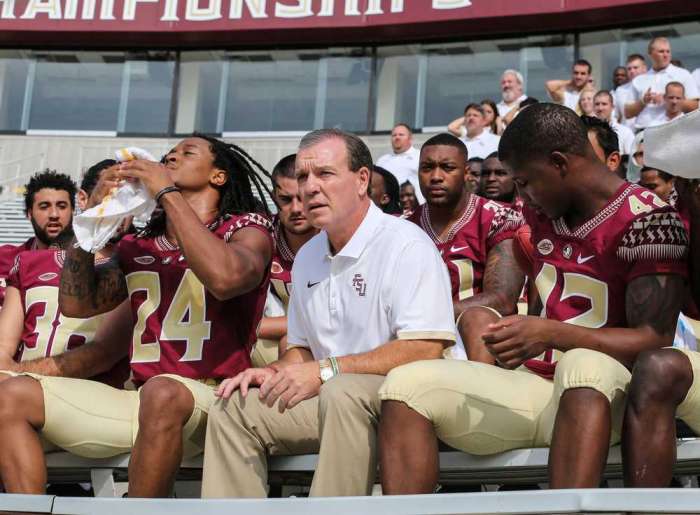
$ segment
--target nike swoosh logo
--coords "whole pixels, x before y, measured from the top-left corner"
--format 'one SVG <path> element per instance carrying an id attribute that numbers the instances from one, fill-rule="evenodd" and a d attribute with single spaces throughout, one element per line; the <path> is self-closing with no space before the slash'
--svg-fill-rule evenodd
<path id="1" fill-rule="evenodd" d="M 450 252 L 454 253 L 469 248 L 469 246 L 456 247 L 452 246 L 451 245 Z"/>
<path id="2" fill-rule="evenodd" d="M 313 282 L 308 281 L 307 284 L 307 288 L 311 288 L 316 285 L 319 284 L 320 281 L 311 283 Z"/>
<path id="3" fill-rule="evenodd" d="M 595 256 L 593 255 L 585 257 L 583 257 L 579 254 L 577 258 L 577 262 L 578 264 L 582 264 L 594 258 Z"/>

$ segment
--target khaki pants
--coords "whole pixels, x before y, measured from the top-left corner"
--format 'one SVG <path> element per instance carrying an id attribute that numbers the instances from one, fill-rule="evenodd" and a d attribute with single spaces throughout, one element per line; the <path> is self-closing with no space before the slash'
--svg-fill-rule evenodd
<path id="1" fill-rule="evenodd" d="M 251 358 L 252 366 L 258 368 L 262 368 L 279 359 L 279 341 L 264 339 L 258 339 L 255 344 L 251 353 Z"/>
<path id="2" fill-rule="evenodd" d="M 611 445 L 620 440 L 625 397 L 631 374 L 620 362 L 602 353 L 583 349 L 574 349 L 563 354 L 558 363 L 553 382 L 523 369 L 508 370 L 480 363 L 450 360 L 419 361 L 396 368 L 389 373 L 379 393 L 381 399 L 401 401 L 433 423 L 438 437 L 452 447 L 477 455 L 487 455 L 517 448 L 549 446 L 561 395 L 569 388 L 591 388 L 604 394 L 611 404 L 612 424 Z"/>
<path id="3" fill-rule="evenodd" d="M 35 374 L 13 374 L 30 376 L 38 381 L 44 392 L 45 422 L 40 434 L 45 451 L 60 448 L 80 456 L 90 458 L 103 458 L 130 452 L 138 434 L 138 418 L 140 399 L 138 391 L 117 389 L 99 382 L 82 379 L 43 376 Z M 192 393 L 195 403 L 193 412 L 183 428 L 183 453 L 186 458 L 203 452 L 207 411 L 216 398 L 213 387 L 196 380 L 170 374 L 164 374 L 156 377 L 165 377 L 181 383 Z"/>
<path id="4" fill-rule="evenodd" d="M 204 462 L 202 496 L 206 498 L 225 497 L 265 497 L 267 493 L 267 456 L 319 453 L 319 459 L 311 487 L 311 496 L 332 496 L 369 495 L 375 480 L 377 467 L 376 431 L 380 410 L 378 390 L 384 380 L 384 376 L 360 374 L 342 374 L 323 384 L 319 396 L 302 402 L 290 410 L 280 413 L 276 405 L 270 408 L 258 399 L 258 389 L 252 389 L 244 400 L 237 391 L 228 401 L 219 400 L 210 408 Z"/>
<path id="5" fill-rule="evenodd" d="M 683 349 L 674 349 L 685 354 L 689 360 L 693 371 L 693 381 L 682 403 L 677 408 L 676 416 L 685 422 L 696 433 L 700 432 L 700 352 Z"/>

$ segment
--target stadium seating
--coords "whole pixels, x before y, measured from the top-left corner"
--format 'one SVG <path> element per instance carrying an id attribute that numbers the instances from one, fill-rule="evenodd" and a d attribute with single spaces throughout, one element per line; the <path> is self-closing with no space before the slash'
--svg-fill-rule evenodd
<path id="1" fill-rule="evenodd" d="M 440 452 L 440 483 L 444 485 L 535 484 L 547 481 L 548 448 L 536 448 L 510 451 L 491 456 L 473 456 L 458 451 Z M 46 455 L 50 482 L 65 482 L 92 481 L 95 495 L 99 497 L 115 496 L 115 481 L 126 481 L 129 456 L 123 455 L 108 459 L 88 460 L 62 452 Z M 271 457 L 269 464 L 269 475 L 272 495 L 278 494 L 281 485 L 309 485 L 317 460 L 317 455 L 301 455 L 299 456 Z M 679 439 L 675 474 L 687 478 L 700 474 L 700 439 Z M 202 456 L 183 461 L 178 480 L 197 480 L 201 478 Z M 608 479 L 621 479 L 622 473 L 620 446 L 611 448 L 604 477 Z M 686 479 L 685 484 L 691 484 L 690 479 Z"/>
<path id="2" fill-rule="evenodd" d="M 21 198 L 14 200 L 8 200 L 0 203 L 0 244 L 15 244 L 22 243 L 30 237 L 34 235 L 32 227 L 24 212 L 24 202 Z"/>

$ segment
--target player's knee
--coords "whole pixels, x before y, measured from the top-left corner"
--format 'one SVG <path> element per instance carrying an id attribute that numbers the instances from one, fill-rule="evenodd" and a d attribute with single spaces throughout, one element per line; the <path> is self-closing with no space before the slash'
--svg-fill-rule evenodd
<path id="1" fill-rule="evenodd" d="M 182 426 L 191 415 L 194 405 L 194 401 L 191 393 L 185 386 L 174 380 L 161 377 L 154 377 L 146 382 L 140 391 L 139 425 L 143 428 L 156 426 L 160 429 L 164 429 L 170 426 L 178 425 Z"/>
<path id="2" fill-rule="evenodd" d="M 558 362 L 554 379 L 556 389 L 563 393 L 574 389 L 589 390 L 600 393 L 610 401 L 620 393 L 626 391 L 630 376 L 629 371 L 619 362 L 610 356 L 599 352 L 586 349 L 574 349 L 566 352 Z M 582 396 L 587 394 L 586 392 L 579 392 L 571 396 Z M 599 397 L 590 392 L 588 394 L 594 397 Z"/>
<path id="3" fill-rule="evenodd" d="M 689 360 L 683 353 L 669 349 L 661 349 L 642 353 L 637 359 L 633 369 L 633 376 L 628 395 L 629 402 L 633 405 L 638 407 L 650 402 L 666 402 L 670 401 L 681 402 L 693 382 L 693 373 Z"/>
<path id="4" fill-rule="evenodd" d="M 43 392 L 40 386 L 36 380 L 29 377 L 14 377 L 0 382 L 0 415 L 5 423 L 12 420 L 25 420 L 31 423 L 36 424 L 40 419 L 43 420 Z"/>

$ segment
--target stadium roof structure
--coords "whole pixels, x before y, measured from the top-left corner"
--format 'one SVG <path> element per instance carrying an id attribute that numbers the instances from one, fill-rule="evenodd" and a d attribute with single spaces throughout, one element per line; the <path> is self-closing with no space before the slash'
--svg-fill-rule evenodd
<path id="1" fill-rule="evenodd" d="M 105 48 L 161 48 L 254 47 L 316 45 L 369 44 L 454 38 L 551 32 L 631 24 L 700 14 L 700 2 L 682 0 L 293 0 L 2 0 L 0 8 L 0 45 L 15 46 L 20 42 L 23 46 Z"/>

